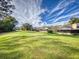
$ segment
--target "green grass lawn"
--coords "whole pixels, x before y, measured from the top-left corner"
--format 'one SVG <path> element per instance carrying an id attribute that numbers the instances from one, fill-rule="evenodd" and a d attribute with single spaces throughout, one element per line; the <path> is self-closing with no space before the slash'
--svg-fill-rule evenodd
<path id="1" fill-rule="evenodd" d="M 66 35 L 50 34 L 45 33 L 41 32 L 14 32 L 10 33 L 0 34 L 0 59 L 79 59 L 79 36 L 75 36 L 71 35 L 70 36 Z"/>

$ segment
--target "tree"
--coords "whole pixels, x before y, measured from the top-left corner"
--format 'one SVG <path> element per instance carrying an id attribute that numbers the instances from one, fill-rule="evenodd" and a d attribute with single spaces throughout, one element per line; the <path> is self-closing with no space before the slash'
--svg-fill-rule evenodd
<path id="1" fill-rule="evenodd" d="M 30 30 L 30 32 L 33 28 L 32 25 L 31 25 L 27 23 L 25 23 L 24 25 L 23 23 L 22 29 L 25 30 Z"/>
<path id="2" fill-rule="evenodd" d="M 69 24 L 79 23 L 79 18 L 75 17 L 72 17 L 69 22 Z"/>
<path id="3" fill-rule="evenodd" d="M 13 1 L 11 0 L 0 0 L 0 18 L 10 15 L 12 13 L 12 9 L 16 9 L 15 8 L 14 4 L 13 6 L 11 2 Z"/>
<path id="4" fill-rule="evenodd" d="M 17 23 L 16 19 L 15 18 L 11 16 L 8 16 L 6 17 L 2 20 L 0 20 L 0 31 L 3 32 L 8 32 L 13 31 Z"/>

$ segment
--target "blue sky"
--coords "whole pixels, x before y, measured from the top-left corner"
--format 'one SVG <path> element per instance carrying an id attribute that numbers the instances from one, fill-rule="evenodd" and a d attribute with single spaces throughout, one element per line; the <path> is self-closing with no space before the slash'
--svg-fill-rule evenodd
<path id="1" fill-rule="evenodd" d="M 24 23 L 29 23 L 36 27 L 43 26 L 58 25 L 66 23 L 71 17 L 76 16 L 74 17 L 79 17 L 79 0 L 14 0 L 13 3 L 15 5 L 16 9 L 15 9 L 13 14 L 12 15 L 18 20 L 20 25 Z"/>

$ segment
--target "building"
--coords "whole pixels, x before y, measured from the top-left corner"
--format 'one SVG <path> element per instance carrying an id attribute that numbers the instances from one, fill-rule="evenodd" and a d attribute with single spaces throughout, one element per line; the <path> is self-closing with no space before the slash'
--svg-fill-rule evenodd
<path id="1" fill-rule="evenodd" d="M 72 29 L 77 29 L 78 31 L 79 27 L 79 23 L 75 23 L 73 24 L 72 25 Z"/>
<path id="2" fill-rule="evenodd" d="M 62 28 L 57 31 L 60 33 L 69 34 L 73 33 L 71 34 L 79 34 L 79 23 L 75 23 L 75 24 L 63 26 Z"/>

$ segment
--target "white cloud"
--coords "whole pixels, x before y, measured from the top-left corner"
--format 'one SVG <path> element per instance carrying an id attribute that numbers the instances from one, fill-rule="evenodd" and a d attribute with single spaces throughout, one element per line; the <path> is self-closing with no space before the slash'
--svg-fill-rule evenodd
<path id="1" fill-rule="evenodd" d="M 39 26 L 40 21 L 42 25 L 41 17 L 39 16 L 40 14 L 45 12 L 46 10 L 41 8 L 41 6 L 42 0 L 14 0 L 14 3 L 16 8 L 13 14 L 13 16 L 14 16 L 18 19 L 19 18 L 18 22 L 19 20 L 19 23 L 23 24 L 21 23 L 29 23 L 33 25 L 33 26 L 37 26 L 35 25 Z"/>
<path id="2" fill-rule="evenodd" d="M 58 5 L 55 8 L 52 9 L 52 11 L 46 16 L 49 21 L 52 21 L 53 20 L 55 22 L 64 18 L 71 17 L 79 14 L 78 11 L 79 11 L 79 9 L 76 9 L 77 10 L 71 11 L 72 10 L 79 6 L 75 6 L 69 9 L 69 10 L 67 9 L 68 6 L 73 3 L 75 3 L 76 0 L 61 0 L 61 1 L 59 1 Z M 62 13 L 71 11 L 71 13 L 67 13 L 67 15 L 61 15 Z M 61 10 L 62 10 L 56 13 L 53 13 L 56 12 L 56 11 Z M 61 15 L 61 16 L 60 16 Z"/>
<path id="3" fill-rule="evenodd" d="M 54 14 L 50 17 L 46 18 L 49 19 L 53 18 L 53 16 L 55 20 L 59 15 L 60 15 L 65 12 L 66 8 L 64 9 L 63 9 L 59 12 L 55 14 Z M 50 21 L 52 20 L 48 20 Z"/>
<path id="4" fill-rule="evenodd" d="M 79 14 L 79 12 L 74 12 L 76 13 L 69 14 L 65 16 L 62 16 L 58 18 L 53 22 L 55 22 L 64 18 L 75 16 Z"/>
<path id="5" fill-rule="evenodd" d="M 52 10 L 48 15 L 47 17 L 51 17 L 51 14 L 58 10 L 63 9 L 64 9 L 69 5 L 74 2 L 76 1 L 74 0 L 63 0 L 59 1 L 58 5 L 53 9 Z M 60 12 L 61 12 L 61 11 L 60 10 Z"/>
<path id="6" fill-rule="evenodd" d="M 42 9 L 41 6 L 43 0 L 14 0 L 14 4 L 16 8 L 14 11 L 13 16 L 16 17 L 16 18 L 19 21 L 20 24 L 23 24 L 23 23 L 29 23 L 32 24 L 35 27 L 36 26 L 36 27 L 39 27 L 39 26 L 49 25 L 49 24 L 46 23 L 46 22 L 43 22 L 41 21 L 41 17 L 39 16 L 41 13 L 43 13 L 48 10 L 47 9 Z M 79 13 L 78 11 L 75 12 L 75 11 L 72 12 L 67 14 L 67 15 L 58 17 L 60 15 L 65 12 L 67 6 L 68 7 L 72 3 L 75 2 L 75 0 L 61 0 L 58 4 L 54 9 L 53 8 L 51 12 L 49 12 L 49 14 L 48 14 L 46 19 L 50 19 L 50 18 L 56 19 L 54 20 L 55 23 L 56 21 L 63 19 L 63 18 L 66 18 L 66 17 L 71 17 L 71 16 L 78 15 Z M 77 7 L 76 6 L 75 7 L 73 7 L 67 11 L 68 12 Z M 54 14 L 55 11 L 57 11 L 61 9 L 61 11 L 56 14 Z M 54 16 L 55 18 L 53 18 Z M 50 25 L 52 25 L 51 23 Z M 51 21 L 52 19 L 50 20 Z M 53 15 L 52 14 L 53 14 Z M 58 17 L 58 18 L 57 17 Z M 58 24 L 59 24 L 59 23 Z"/>

